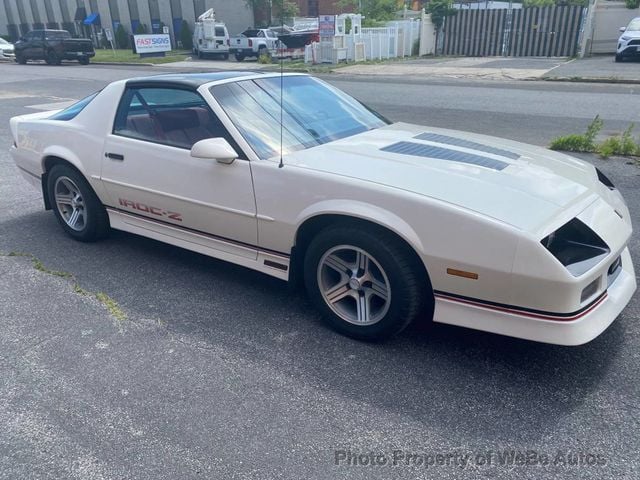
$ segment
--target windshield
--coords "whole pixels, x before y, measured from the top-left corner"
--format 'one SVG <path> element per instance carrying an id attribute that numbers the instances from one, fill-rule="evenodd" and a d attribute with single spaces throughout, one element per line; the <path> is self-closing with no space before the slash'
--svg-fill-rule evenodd
<path id="1" fill-rule="evenodd" d="M 319 80 L 304 76 L 286 76 L 282 78 L 283 86 L 283 106 L 282 113 L 280 108 L 281 88 L 281 77 L 276 77 L 243 81 L 215 86 L 211 88 L 211 92 L 243 136 L 260 158 L 269 158 L 280 154 L 282 136 L 282 150 L 283 154 L 316 146 L 384 126 L 386 122 L 378 115 L 351 97 Z M 282 130 L 280 126 L 281 117 L 283 125 Z"/>
<path id="2" fill-rule="evenodd" d="M 59 40 L 70 39 L 71 37 L 70 33 L 66 31 L 45 31 L 45 39 L 48 40 Z"/>
<path id="3" fill-rule="evenodd" d="M 636 18 L 631 21 L 626 29 L 626 31 L 640 31 L 640 17 L 638 18 Z"/>

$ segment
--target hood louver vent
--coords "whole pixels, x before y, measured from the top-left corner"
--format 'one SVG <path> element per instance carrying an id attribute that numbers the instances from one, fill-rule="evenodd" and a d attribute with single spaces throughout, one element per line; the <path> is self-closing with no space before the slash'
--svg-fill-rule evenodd
<path id="1" fill-rule="evenodd" d="M 416 139 L 435 142 L 455 146 L 477 150 L 486 153 L 497 155 L 514 160 L 518 159 L 520 155 L 509 151 L 470 141 L 444 135 L 426 132 L 414 137 Z"/>
<path id="2" fill-rule="evenodd" d="M 403 141 L 388 146 L 381 149 L 381 151 L 406 155 L 422 157 L 470 164 L 500 171 L 507 167 L 508 163 L 490 158 L 435 146 L 421 144 L 417 143 Z"/>

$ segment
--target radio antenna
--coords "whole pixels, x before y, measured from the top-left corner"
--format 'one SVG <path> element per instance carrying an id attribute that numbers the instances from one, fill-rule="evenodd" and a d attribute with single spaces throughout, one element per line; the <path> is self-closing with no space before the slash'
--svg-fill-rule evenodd
<path id="1" fill-rule="evenodd" d="M 284 80 L 284 76 L 283 72 L 284 68 L 283 61 L 284 63 L 284 52 L 282 46 L 282 42 L 278 37 L 277 51 L 279 51 L 280 61 L 280 132 L 280 157 L 279 168 L 284 168 L 283 157 L 283 100 Z M 281 32 L 284 33 L 284 1 L 286 0 L 281 0 L 280 10 L 281 24 Z"/>

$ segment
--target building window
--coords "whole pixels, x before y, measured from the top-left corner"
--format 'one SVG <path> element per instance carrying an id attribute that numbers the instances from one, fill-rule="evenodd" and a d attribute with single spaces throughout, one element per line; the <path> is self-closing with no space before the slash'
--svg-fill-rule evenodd
<path id="1" fill-rule="evenodd" d="M 317 0 L 308 0 L 308 16 L 311 17 L 315 17 L 319 16 L 319 1 Z"/>

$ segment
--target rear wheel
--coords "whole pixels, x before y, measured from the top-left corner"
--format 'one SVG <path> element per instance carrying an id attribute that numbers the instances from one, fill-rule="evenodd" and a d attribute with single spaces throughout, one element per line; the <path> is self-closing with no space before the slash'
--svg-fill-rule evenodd
<path id="1" fill-rule="evenodd" d="M 79 63 L 82 65 L 88 65 L 90 62 L 90 58 L 88 57 L 82 57 L 79 59 Z"/>
<path id="2" fill-rule="evenodd" d="M 226 61 L 227 60 L 229 59 L 229 54 L 223 54 L 222 57 L 222 59 Z"/>
<path id="3" fill-rule="evenodd" d="M 47 186 L 50 204 L 53 208 L 56 217 L 63 228 L 74 239 L 85 242 L 95 241 L 108 235 L 109 229 L 109 219 L 104 207 L 91 187 L 82 175 L 76 170 L 66 165 L 56 165 L 49 171 Z"/>
<path id="4" fill-rule="evenodd" d="M 305 286 L 310 297 L 330 327 L 345 335 L 362 340 L 382 340 L 399 333 L 424 310 L 428 282 L 401 241 L 388 232 L 376 229 L 351 226 L 335 226 L 322 231 L 311 242 L 305 254 L 304 267 Z"/>
<path id="5" fill-rule="evenodd" d="M 58 56 L 55 51 L 52 50 L 47 53 L 46 59 L 46 63 L 49 65 L 58 65 L 62 62 Z"/>
<path id="6" fill-rule="evenodd" d="M 202 51 L 198 50 L 197 55 L 198 59 L 203 59 L 204 57 L 204 55 Z"/>
<path id="7" fill-rule="evenodd" d="M 25 56 L 24 58 L 24 55 L 16 53 L 15 56 L 15 60 L 18 64 L 23 65 L 27 63 L 27 60 Z"/>

